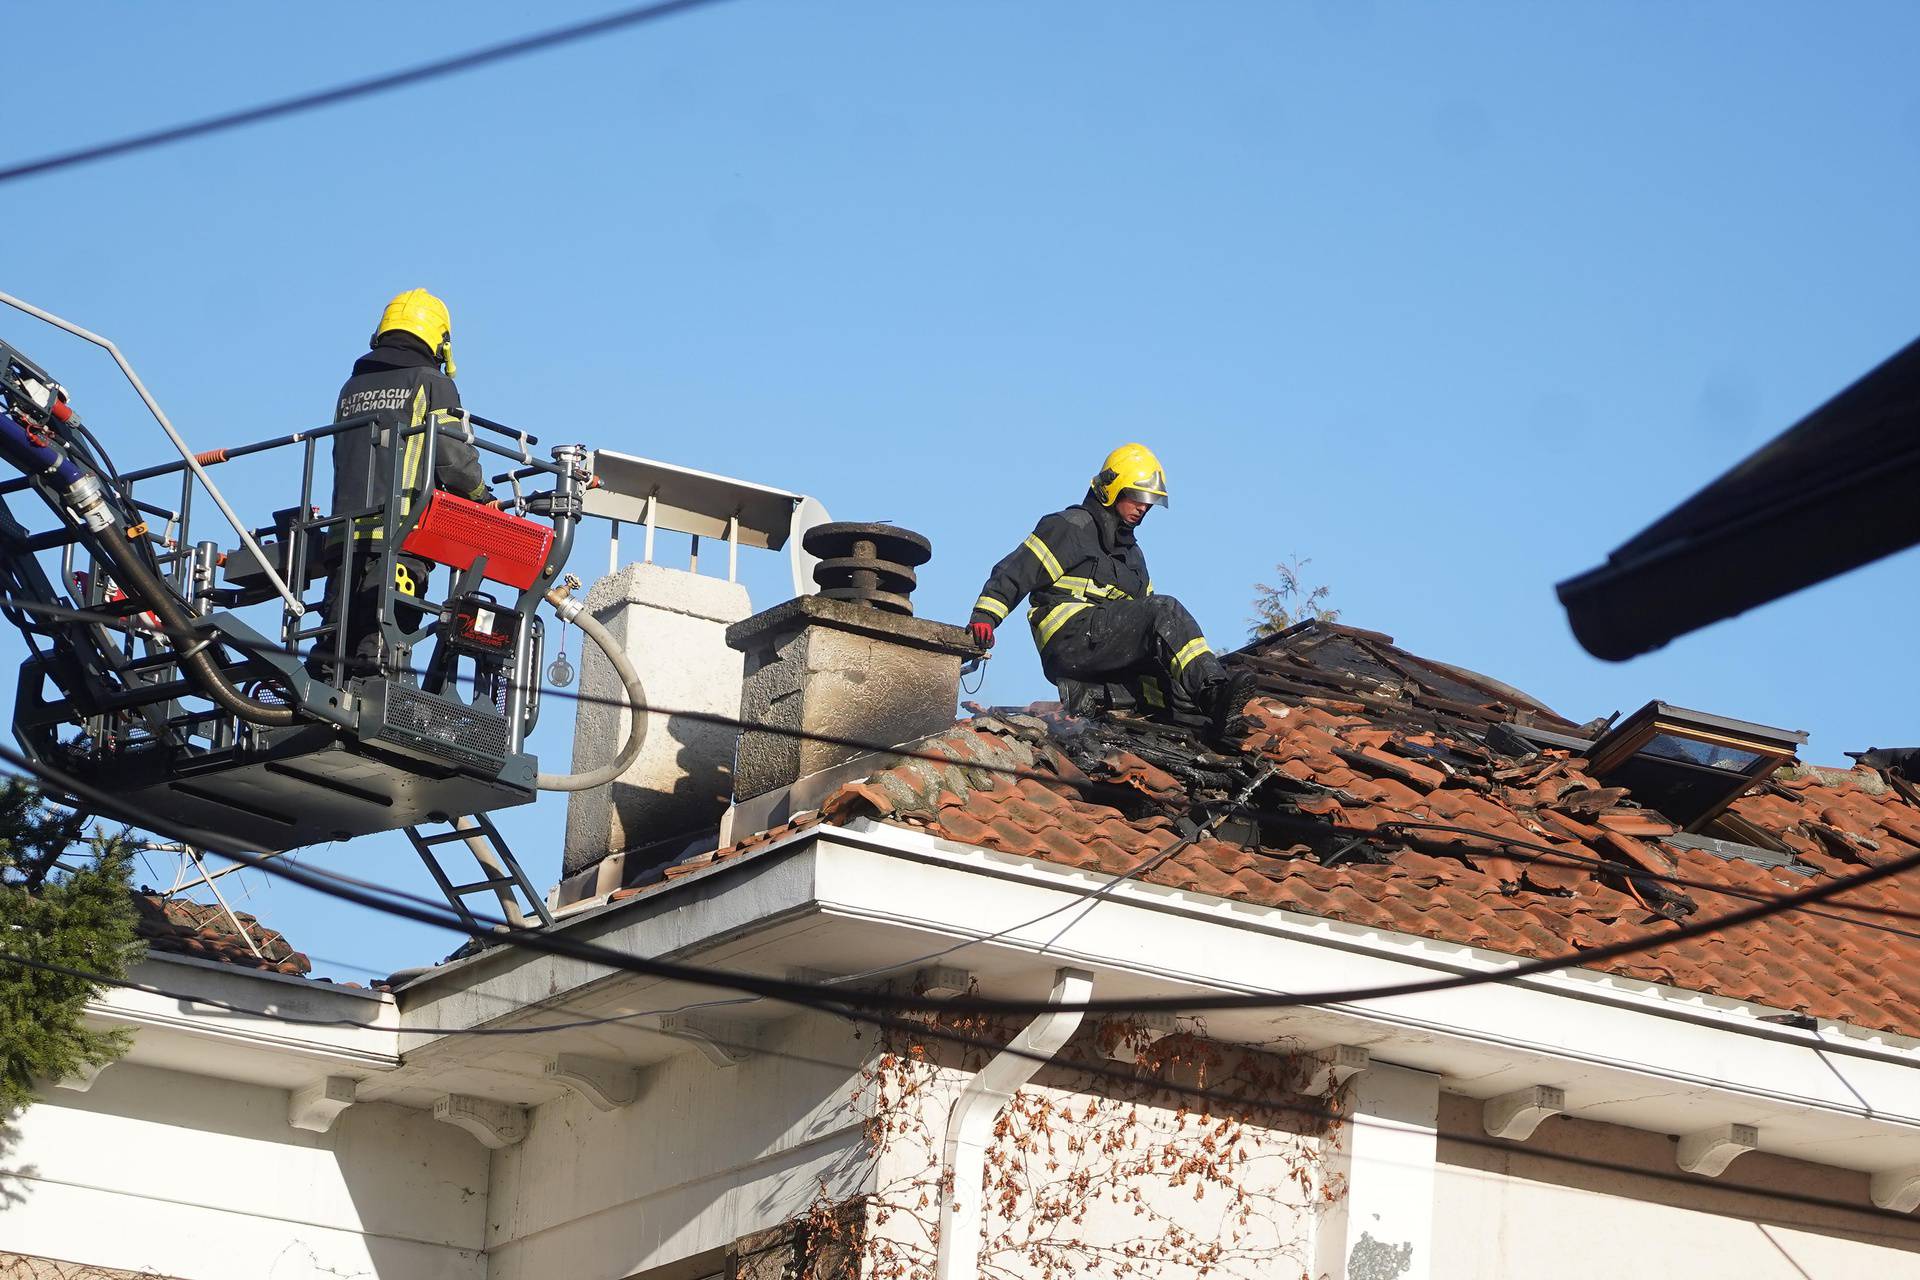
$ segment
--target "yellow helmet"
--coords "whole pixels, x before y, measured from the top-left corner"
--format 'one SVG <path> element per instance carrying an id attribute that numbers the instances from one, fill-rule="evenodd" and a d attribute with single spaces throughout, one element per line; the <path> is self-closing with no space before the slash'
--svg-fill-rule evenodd
<path id="1" fill-rule="evenodd" d="M 1130 443 L 1117 448 L 1107 456 L 1100 471 L 1090 483 L 1103 505 L 1110 507 L 1117 501 L 1124 498 L 1160 506 L 1168 506 L 1168 492 L 1164 470 L 1157 456 L 1143 444 Z"/>
<path id="2" fill-rule="evenodd" d="M 413 289 L 398 294 L 387 305 L 370 341 L 376 341 L 382 334 L 396 330 L 411 334 L 421 339 L 444 365 L 448 376 L 454 376 L 455 366 L 451 354 L 450 314 L 445 302 L 425 289 Z"/>

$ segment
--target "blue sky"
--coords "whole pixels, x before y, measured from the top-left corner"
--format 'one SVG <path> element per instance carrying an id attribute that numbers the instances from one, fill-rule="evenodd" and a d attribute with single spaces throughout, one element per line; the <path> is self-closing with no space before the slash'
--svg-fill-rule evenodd
<path id="1" fill-rule="evenodd" d="M 1137 438 L 1162 452 L 1176 495 L 1143 529 L 1158 585 L 1188 601 L 1221 648 L 1243 638 L 1252 584 L 1297 554 L 1350 622 L 1521 686 L 1577 720 L 1661 699 L 1811 732 L 1808 758 L 1920 739 L 1920 696 L 1899 675 L 1920 563 L 1910 552 L 1616 667 L 1588 658 L 1572 641 L 1551 589 L 1915 335 L 1920 105 L 1910 66 L 1920 15 L 1911 5 L 734 3 L 345 107 L 12 185 L 0 286 L 116 338 L 198 449 L 318 424 L 386 296 L 425 284 L 453 304 L 463 395 L 476 410 L 535 430 L 814 493 L 841 519 L 894 519 L 933 539 L 920 611 L 961 622 L 987 568 L 1045 512 L 1074 501 L 1107 448 Z M 47 5 L 11 15 L 7 75 L 2 163 L 349 79 L 599 12 L 592 4 L 314 5 Z M 449 940 L 245 874 L 247 902 L 337 977 L 433 960 Z M 0 316 L 0 332 L 62 377 L 125 467 L 160 460 L 166 447 L 103 357 L 26 320 Z M 404 843 L 382 838 L 302 854 L 313 863 L 432 892 Z M 1028 639 L 1004 631 L 982 698 L 1008 704 L 1047 695 Z M 536 880 L 557 874 L 561 800 L 503 819 Z M 294 499 L 284 474 L 233 469 L 234 496 L 259 518 Z M 783 567 L 763 555 L 747 574 L 760 606 L 779 601 Z M 553 702 L 535 744 L 564 761 L 571 717 Z M 590 541 L 575 566 L 604 567 Z"/>

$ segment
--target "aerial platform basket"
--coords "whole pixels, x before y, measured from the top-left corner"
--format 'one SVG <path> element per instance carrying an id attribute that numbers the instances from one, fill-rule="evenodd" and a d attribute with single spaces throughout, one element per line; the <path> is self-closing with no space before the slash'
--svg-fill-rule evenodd
<path id="1" fill-rule="evenodd" d="M 14 735 L 57 793 L 59 776 L 118 797 L 128 815 L 194 828 L 206 839 L 277 851 L 526 804 L 537 796 L 538 764 L 522 747 L 538 716 L 542 601 L 564 564 L 589 480 L 584 447 L 565 444 L 536 459 L 528 434 L 461 412 L 391 428 L 371 413 L 252 444 L 195 453 L 156 466 L 120 471 L 68 405 L 64 388 L 18 350 L 0 342 L 0 459 L 19 474 L 0 482 L 0 612 L 22 632 L 27 648 L 15 700 Z M 323 514 L 312 499 L 325 474 L 319 451 L 349 433 L 380 429 L 430 476 L 440 447 L 454 439 L 513 464 L 515 514 L 440 491 L 415 502 L 398 474 L 370 477 L 363 503 Z M 215 465 L 291 480 L 269 524 L 249 528 L 206 476 Z M 444 576 L 400 587 L 397 556 L 412 553 L 444 567 L 451 580 L 443 600 L 428 593 Z M 225 546 L 200 531 L 209 494 L 239 543 Z M 481 602 L 493 647 L 456 642 Z M 321 581 L 377 583 L 374 599 L 343 591 L 313 600 Z M 360 636 L 377 642 L 377 660 L 350 652 Z M 484 579 L 516 590 L 498 601 L 480 591 Z M 339 536 L 372 524 L 379 535 L 365 543 Z M 551 480 L 551 490 L 526 493 L 522 481 Z"/>

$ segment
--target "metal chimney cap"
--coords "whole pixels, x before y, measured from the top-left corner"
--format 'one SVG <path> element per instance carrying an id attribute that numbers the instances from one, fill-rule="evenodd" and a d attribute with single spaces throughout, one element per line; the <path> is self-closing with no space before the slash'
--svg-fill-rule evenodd
<path id="1" fill-rule="evenodd" d="M 889 524 L 842 522 L 815 526 L 804 535 L 803 548 L 820 559 L 813 572 L 822 596 L 909 616 L 913 613 L 910 594 L 917 584 L 914 568 L 931 560 L 931 543 L 919 533 Z"/>

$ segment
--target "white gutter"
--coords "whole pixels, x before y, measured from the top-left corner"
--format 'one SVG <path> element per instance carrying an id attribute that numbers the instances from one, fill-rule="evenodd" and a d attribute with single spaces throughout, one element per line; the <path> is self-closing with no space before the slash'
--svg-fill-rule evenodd
<path id="1" fill-rule="evenodd" d="M 1097 874 L 947 840 L 927 832 L 864 820 L 847 827 L 805 827 L 746 857 L 723 859 L 653 893 L 580 913 L 566 931 L 633 954 L 778 973 L 792 965 L 817 974 L 836 948 L 859 953 L 865 965 L 916 966 L 969 947 L 987 994 L 1008 994 L 1005 977 L 1071 966 L 1118 980 L 1140 996 L 1203 992 L 1285 994 L 1397 984 L 1413 978 L 1497 972 L 1516 963 L 1514 955 L 1305 915 L 1276 907 Z M 1220 1015 L 1209 1022 L 1212 1036 L 1241 1043 L 1364 1046 L 1381 1062 L 1447 1076 L 1460 1094 L 1481 1101 L 1542 1085 L 1564 1091 L 1569 1115 L 1659 1133 L 1682 1133 L 1722 1122 L 1760 1127 L 1762 1151 L 1870 1173 L 1920 1163 L 1920 1040 L 1821 1019 L 1812 1028 L 1770 1022 L 1780 1010 L 1598 971 L 1575 970 L 1390 1000 Z M 680 983 L 640 982 L 599 965 L 497 949 L 437 971 L 414 985 L 404 1022 L 432 1029 L 402 1034 L 403 1049 L 446 1041 L 442 1029 L 504 1022 L 502 1008 L 544 1007 L 604 981 L 644 988 L 655 1005 L 738 998 L 738 993 Z M 929 938 L 949 944 L 928 957 Z"/>
<path id="2" fill-rule="evenodd" d="M 950 1113 L 942 1156 L 951 1188 L 942 1201 L 935 1280 L 977 1280 L 986 1147 L 999 1113 L 1017 1090 L 1065 1045 L 1084 1017 L 1078 1009 L 1038 1014 L 1005 1048 L 969 1081 Z M 1092 974 L 1078 968 L 1057 969 L 1050 998 L 1054 1003 L 1078 1004 L 1091 998 Z"/>
<path id="3" fill-rule="evenodd" d="M 953 841 L 923 831 L 862 818 L 849 826 L 807 830 L 797 834 L 993 877 L 1019 885 L 1089 898 L 1099 893 L 1106 902 L 1343 951 L 1354 956 L 1430 970 L 1435 975 L 1484 973 L 1509 967 L 1526 958 L 1476 946 L 1304 914 L 1298 911 L 1137 881 L 1112 885 L 1112 877 Z M 1817 1051 L 1828 1051 L 1910 1069 L 1920 1068 L 1920 1040 L 1823 1017 L 1812 1030 L 1761 1021 L 1790 1011 L 1598 970 L 1572 967 L 1502 982 L 1508 988 L 1577 999 Z M 1163 980 L 1236 993 L 1284 993 L 1267 985 L 1224 980 L 1217 971 L 1130 967 Z M 992 922 L 979 926 L 980 940 L 1032 950 L 1035 942 L 1024 932 Z M 896 909 L 874 918 L 919 929 L 954 929 L 952 919 L 935 915 L 913 916 Z M 1326 1005 L 1327 1010 L 1416 1025 L 1417 1019 L 1396 1017 L 1376 1005 Z M 1037 950 L 1054 958 L 1106 961 L 1082 951 L 1070 951 L 1055 938 Z M 1455 1032 L 1458 1028 L 1437 1023 L 1420 1025 L 1427 1031 Z M 951 916 L 955 903 L 949 898 L 934 898 Z M 1404 981 L 1409 974 L 1381 975 L 1379 982 Z"/>
<path id="4" fill-rule="evenodd" d="M 267 1083 L 245 1051 L 255 1051 L 337 1072 L 341 1070 L 384 1073 L 401 1066 L 399 1033 L 381 1024 L 397 1021 L 395 1001 L 384 994 L 165 952 L 152 952 L 129 973 L 129 979 L 174 993 L 165 995 L 135 987 L 107 987 L 87 1001 L 86 1014 L 99 1022 L 140 1032 L 126 1060 L 181 1070 L 195 1070 L 219 1078 Z M 205 996 L 211 1004 L 195 1004 L 180 997 Z M 255 1014 L 222 1008 L 222 1004 L 261 1011 Z M 290 1023 L 281 1014 L 312 1021 Z"/>
<path id="5" fill-rule="evenodd" d="M 1693 1116 L 1760 1126 L 1765 1151 L 1868 1172 L 1920 1160 L 1920 1111 L 1914 1104 L 1920 1048 L 1912 1039 L 1820 1021 L 1812 1030 L 1760 1021 L 1777 1010 L 1594 971 L 1575 970 L 1391 1000 L 1217 1017 L 1210 1022 L 1214 1036 L 1265 1044 L 1275 1038 L 1368 1047 L 1380 1061 L 1451 1076 L 1467 1096 L 1481 1099 L 1538 1083 L 1566 1090 L 1571 1114 L 1655 1132 L 1682 1132 Z M 911 930 L 916 945 L 929 933 L 992 950 L 975 954 L 977 969 L 995 952 L 1202 991 L 1284 994 L 1393 984 L 1424 976 L 1500 970 L 1516 962 L 1511 955 L 1301 915 L 1278 908 L 1072 870 L 879 824 L 820 832 L 816 898 L 831 915 Z M 1100 909 L 1077 915 L 1064 938 L 1057 913 L 1105 888 Z"/>

